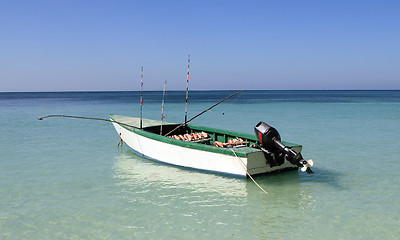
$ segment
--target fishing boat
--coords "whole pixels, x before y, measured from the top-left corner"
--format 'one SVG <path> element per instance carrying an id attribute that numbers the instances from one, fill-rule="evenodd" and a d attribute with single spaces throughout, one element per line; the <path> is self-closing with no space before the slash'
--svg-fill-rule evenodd
<path id="1" fill-rule="evenodd" d="M 120 143 L 125 142 L 136 154 L 152 160 L 180 167 L 240 177 L 249 177 L 253 180 L 251 176 L 259 174 L 290 170 L 296 170 L 300 167 L 303 172 L 312 173 L 310 167 L 314 165 L 312 160 L 304 160 L 301 154 L 302 146 L 297 144 L 282 141 L 277 130 L 266 123 L 261 121 L 254 127 L 255 135 L 248 134 L 214 128 L 189 125 L 189 122 L 226 100 L 244 91 L 242 90 L 229 96 L 188 120 L 187 111 L 190 55 L 189 54 L 188 64 L 185 112 L 185 120 L 183 124 L 164 122 L 164 114 L 163 109 L 164 103 L 166 80 L 164 85 L 161 120 L 142 119 L 143 93 L 143 66 L 141 70 L 140 113 L 140 118 L 117 115 L 110 115 L 110 119 L 61 115 L 50 115 L 37 118 L 41 120 L 51 117 L 61 117 L 96 120 L 112 122 L 120 138 Z"/>
<path id="2" fill-rule="evenodd" d="M 127 144 L 135 153 L 151 160 L 180 167 L 221 174 L 231 175 L 237 177 L 244 177 L 267 173 L 291 170 L 296 170 L 300 167 L 303 172 L 313 173 L 310 168 L 313 164 L 312 160 L 304 160 L 301 154 L 302 146 L 297 144 L 282 141 L 277 130 L 264 122 L 259 122 L 255 127 L 255 135 L 187 124 L 183 124 L 118 115 L 110 115 L 110 119 L 121 140 Z"/>

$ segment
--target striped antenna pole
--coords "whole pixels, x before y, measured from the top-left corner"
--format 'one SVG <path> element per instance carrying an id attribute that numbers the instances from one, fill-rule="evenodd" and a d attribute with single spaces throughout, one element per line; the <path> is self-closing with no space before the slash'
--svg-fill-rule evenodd
<path id="1" fill-rule="evenodd" d="M 141 83 L 140 98 L 140 129 L 142 129 L 142 116 L 143 100 L 143 66 L 141 69 Z"/>
<path id="2" fill-rule="evenodd" d="M 160 135 L 162 135 L 163 120 L 164 118 L 164 105 L 165 95 L 166 83 L 167 85 L 167 81 L 166 79 L 164 83 L 163 96 L 162 101 L 161 116 L 161 120 L 160 131 Z"/>
<path id="3" fill-rule="evenodd" d="M 188 94 L 189 82 L 189 78 L 190 62 L 190 55 L 189 53 L 188 60 L 188 65 L 187 80 L 186 96 L 185 105 L 185 125 L 186 127 L 187 119 L 187 108 Z"/>

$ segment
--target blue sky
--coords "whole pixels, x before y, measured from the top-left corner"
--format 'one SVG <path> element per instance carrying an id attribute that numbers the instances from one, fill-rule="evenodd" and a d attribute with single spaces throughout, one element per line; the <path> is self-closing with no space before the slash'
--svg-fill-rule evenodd
<path id="1" fill-rule="evenodd" d="M 184 90 L 186 86 L 187 56 L 191 54 L 190 79 L 190 90 L 226 89 L 400 89 L 400 1 L 371 0 L 337 1 L 320 0 L 272 1 L 188 1 L 122 1 L 80 0 L 40 1 L 0 0 L 0 92 L 17 91 L 90 91 L 139 90 L 140 68 L 144 66 L 144 90 L 162 90 L 164 79 L 168 81 L 167 90 Z"/>

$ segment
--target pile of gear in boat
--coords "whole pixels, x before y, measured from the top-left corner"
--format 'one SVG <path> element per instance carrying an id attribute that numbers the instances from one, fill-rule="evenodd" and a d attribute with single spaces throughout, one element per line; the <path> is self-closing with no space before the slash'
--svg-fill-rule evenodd
<path id="1" fill-rule="evenodd" d="M 250 142 L 246 142 L 242 139 L 237 137 L 238 138 L 230 139 L 229 139 L 227 143 L 223 143 L 218 141 L 214 141 L 212 145 L 218 147 L 241 147 L 246 146 L 244 145 Z"/>
<path id="2" fill-rule="evenodd" d="M 189 133 L 181 135 L 177 135 L 169 136 L 167 137 L 179 140 L 194 142 L 201 143 L 205 143 L 209 142 L 212 138 L 209 138 L 208 134 L 204 132 L 199 132 L 201 133 L 193 133 L 189 134 Z M 218 147 L 234 147 L 245 146 L 243 145 L 249 142 L 246 142 L 242 139 L 237 137 L 233 139 L 229 139 L 227 143 L 223 143 L 218 141 L 214 141 L 211 145 Z"/>
<path id="3" fill-rule="evenodd" d="M 200 140 L 209 140 L 208 134 L 204 132 L 199 132 L 201 133 L 195 133 L 189 134 L 189 133 L 182 135 L 178 135 L 169 136 L 167 137 L 171 138 L 179 140 L 190 141 L 196 142 Z"/>

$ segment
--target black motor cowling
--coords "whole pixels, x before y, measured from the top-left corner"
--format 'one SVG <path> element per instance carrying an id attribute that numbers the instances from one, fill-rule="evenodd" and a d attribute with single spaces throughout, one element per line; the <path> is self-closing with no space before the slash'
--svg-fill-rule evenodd
<path id="1" fill-rule="evenodd" d="M 277 130 L 266 123 L 261 121 L 255 127 L 255 133 L 262 146 L 267 149 L 271 149 L 276 148 L 275 144 L 274 143 L 274 139 L 281 140 L 280 136 Z"/>
<path id="2" fill-rule="evenodd" d="M 261 145 L 262 146 L 259 146 L 263 151 L 268 163 L 271 167 L 276 166 L 282 165 L 284 163 L 284 159 L 285 155 L 278 149 L 274 142 L 274 139 L 281 140 L 280 136 L 277 130 L 269 125 L 263 122 L 259 122 L 255 127 L 255 133 Z"/>
<path id="3" fill-rule="evenodd" d="M 291 163 L 300 167 L 308 166 L 306 160 L 304 160 L 300 153 L 297 153 L 290 148 L 285 145 L 281 142 L 281 138 L 277 130 L 264 122 L 260 121 L 255 127 L 255 133 L 261 145 L 260 147 L 266 157 L 268 163 L 271 167 L 278 166 L 283 164 L 285 158 Z M 311 173 L 312 171 L 307 167 L 307 172 Z"/>

